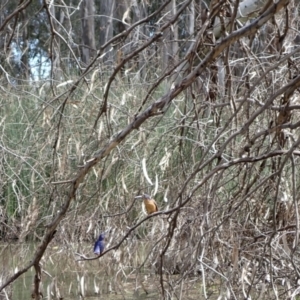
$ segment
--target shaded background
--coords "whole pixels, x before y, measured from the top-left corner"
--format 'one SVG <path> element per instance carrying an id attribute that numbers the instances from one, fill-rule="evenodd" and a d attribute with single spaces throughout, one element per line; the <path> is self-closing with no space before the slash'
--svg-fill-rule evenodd
<path id="1" fill-rule="evenodd" d="M 295 299 L 298 294 L 299 264 L 298 242 L 299 238 L 298 192 L 299 188 L 299 84 L 299 2 L 280 0 L 276 5 L 269 1 L 146 1 L 28 1 L 8 1 L 0 4 L 0 107 L 0 216 L 1 260 L 9 262 L 0 274 L 1 299 L 15 299 L 14 280 L 10 277 L 18 271 L 30 277 L 32 285 L 25 288 L 26 297 L 40 298 L 39 291 L 47 286 L 57 290 L 46 297 L 56 299 L 70 295 L 93 295 L 96 286 L 103 286 L 103 276 L 110 278 L 111 287 L 101 289 L 102 294 L 126 295 L 126 282 L 136 281 L 129 289 L 141 294 L 156 292 L 156 297 L 178 299 L 205 297 L 271 299 L 278 297 Z M 148 192 L 157 202 L 161 213 L 145 219 L 141 201 L 135 201 L 134 196 Z M 84 257 L 92 257 L 93 242 L 105 229 L 107 249 L 113 248 L 97 261 L 76 261 Z M 65 282 L 56 275 L 58 263 L 67 262 L 60 274 L 76 273 L 76 278 Z M 100 276 L 96 271 L 98 262 L 101 266 Z M 93 282 L 85 285 L 82 280 Z M 34 277 L 42 280 L 34 283 Z"/>

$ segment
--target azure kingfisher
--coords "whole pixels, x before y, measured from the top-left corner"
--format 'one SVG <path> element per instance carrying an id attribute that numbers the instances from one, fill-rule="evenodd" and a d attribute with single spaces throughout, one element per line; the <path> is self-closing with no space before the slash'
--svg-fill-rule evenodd
<path id="1" fill-rule="evenodd" d="M 134 198 L 139 198 L 143 200 L 144 202 L 145 208 L 148 215 L 158 211 L 158 207 L 156 201 L 147 194 L 142 194 L 144 195 L 137 196 Z"/>
<path id="2" fill-rule="evenodd" d="M 103 232 L 102 235 L 101 233 L 98 239 L 95 243 L 94 248 L 94 253 L 95 255 L 99 255 L 103 252 L 105 247 L 104 240 L 105 236 Z"/>

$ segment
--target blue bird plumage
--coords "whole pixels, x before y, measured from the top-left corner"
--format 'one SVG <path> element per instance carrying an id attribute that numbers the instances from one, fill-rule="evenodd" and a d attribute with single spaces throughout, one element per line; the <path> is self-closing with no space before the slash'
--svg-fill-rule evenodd
<path id="1" fill-rule="evenodd" d="M 98 239 L 95 243 L 94 248 L 94 254 L 99 255 L 103 252 L 105 247 L 104 240 L 105 237 L 103 233 L 101 234 L 100 235 Z"/>

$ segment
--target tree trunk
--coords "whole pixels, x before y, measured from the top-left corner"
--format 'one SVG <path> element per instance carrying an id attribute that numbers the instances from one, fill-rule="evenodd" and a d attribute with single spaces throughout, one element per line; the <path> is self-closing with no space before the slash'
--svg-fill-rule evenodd
<path id="1" fill-rule="evenodd" d="M 169 28 L 165 31 L 165 37 L 163 41 L 162 50 L 162 66 L 163 70 L 166 70 L 169 66 L 174 64 L 176 62 L 177 58 L 176 59 L 178 52 L 178 27 L 176 22 L 174 25 Z M 172 0 L 170 4 L 167 7 L 165 12 L 167 15 L 164 21 L 169 22 L 176 13 L 177 8 L 176 7 L 176 0 Z"/>
<path id="2" fill-rule="evenodd" d="M 99 37 L 100 46 L 102 46 L 109 40 L 113 37 L 114 29 L 114 21 L 113 23 L 116 8 L 115 7 L 116 5 L 114 0 L 101 0 L 100 5 L 100 39 Z M 109 51 L 106 55 L 103 56 L 103 61 L 107 63 L 112 62 L 113 55 L 113 51 Z"/>
<path id="3" fill-rule="evenodd" d="M 92 0 L 83 0 L 81 4 L 81 13 L 82 35 L 82 43 L 83 45 L 81 53 L 82 62 L 85 64 L 88 64 L 95 53 L 95 44 L 94 23 L 94 1 Z"/>

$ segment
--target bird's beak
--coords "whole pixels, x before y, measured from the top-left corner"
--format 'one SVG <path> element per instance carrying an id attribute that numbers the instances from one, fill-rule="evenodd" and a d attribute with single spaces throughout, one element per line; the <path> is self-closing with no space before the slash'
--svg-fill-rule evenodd
<path id="1" fill-rule="evenodd" d="M 143 197 L 144 196 L 140 195 L 133 198 L 138 199 L 139 199 Z"/>

